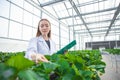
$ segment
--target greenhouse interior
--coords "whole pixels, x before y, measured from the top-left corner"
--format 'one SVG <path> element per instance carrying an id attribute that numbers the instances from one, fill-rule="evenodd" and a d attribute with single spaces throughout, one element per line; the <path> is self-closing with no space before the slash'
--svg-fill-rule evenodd
<path id="1" fill-rule="evenodd" d="M 120 80 L 120 0 L 0 0 L 0 58 L 0 80 Z"/>

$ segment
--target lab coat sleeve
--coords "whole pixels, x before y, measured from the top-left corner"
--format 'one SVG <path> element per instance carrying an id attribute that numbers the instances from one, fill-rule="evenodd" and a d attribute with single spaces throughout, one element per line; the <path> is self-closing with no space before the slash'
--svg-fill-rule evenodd
<path id="1" fill-rule="evenodd" d="M 26 52 L 25 57 L 31 60 L 32 60 L 31 57 L 31 55 L 37 53 L 37 38 L 32 38 L 29 42 L 29 44 Z"/>

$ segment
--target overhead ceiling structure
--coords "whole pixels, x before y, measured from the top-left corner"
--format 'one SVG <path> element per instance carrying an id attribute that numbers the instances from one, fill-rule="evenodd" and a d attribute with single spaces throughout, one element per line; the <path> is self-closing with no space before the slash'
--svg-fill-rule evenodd
<path id="1" fill-rule="evenodd" d="M 68 25 L 68 27 L 74 27 L 75 33 L 78 34 L 85 36 L 86 36 L 90 35 L 91 37 L 98 36 L 105 36 L 105 37 L 109 35 L 113 35 L 115 33 L 116 35 L 120 35 L 120 4 L 120 0 L 30 0 L 32 1 L 39 5 L 41 7 L 46 10 L 52 14 L 59 20 Z"/>

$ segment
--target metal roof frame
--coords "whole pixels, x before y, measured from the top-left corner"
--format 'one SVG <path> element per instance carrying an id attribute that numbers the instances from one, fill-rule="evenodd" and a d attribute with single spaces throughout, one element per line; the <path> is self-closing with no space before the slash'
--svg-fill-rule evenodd
<path id="1" fill-rule="evenodd" d="M 69 0 L 69 1 L 71 4 L 74 10 L 76 11 L 77 15 L 79 15 L 79 16 L 82 21 L 84 25 L 88 31 L 91 37 L 92 37 L 92 35 L 89 29 L 86 24 L 86 23 L 83 18 L 81 14 L 77 8 L 74 2 L 72 1 L 74 0 Z"/>
<path id="2" fill-rule="evenodd" d="M 116 11 L 115 12 L 111 22 L 105 35 L 105 37 L 110 33 L 108 32 L 112 29 L 111 28 L 115 21 L 117 17 L 120 12 L 120 2 L 119 4 Z"/>
<path id="3" fill-rule="evenodd" d="M 43 7 L 51 5 L 57 3 L 64 1 L 66 0 L 53 0 L 48 2 L 47 2 L 43 4 L 41 4 L 41 7 Z"/>
<path id="4" fill-rule="evenodd" d="M 95 11 L 87 13 L 82 13 L 84 14 L 81 13 L 82 16 L 84 16 L 92 14 L 100 13 L 101 12 L 102 13 L 103 12 L 115 10 L 118 8 L 116 7 L 112 8 L 106 9 L 103 10 Z M 68 16 L 66 17 L 58 18 L 61 20 L 62 19 L 66 19 L 71 18 L 74 16 Z M 78 15 L 73 15 L 75 16 L 73 17 L 78 17 Z"/>
<path id="5" fill-rule="evenodd" d="M 77 25 L 78 28 L 75 28 L 80 30 L 76 30 L 81 32 L 82 28 L 79 29 L 79 25 L 81 28 L 81 26 L 85 26 L 85 27 L 84 31 L 85 30 L 87 31 L 87 35 L 88 34 L 92 37 L 95 35 L 91 33 L 97 32 L 95 33 L 99 32 L 98 33 L 102 30 L 104 30 L 102 32 L 106 30 L 106 32 L 105 36 L 107 36 L 108 35 L 110 30 L 112 30 L 113 30 L 113 28 L 111 29 L 111 27 L 116 27 L 114 26 L 117 25 L 119 25 L 119 22 L 116 23 L 114 22 L 116 21 L 120 21 L 120 17 L 119 15 L 117 19 L 117 15 L 118 15 L 120 11 L 120 3 L 118 3 L 118 0 L 113 1 L 107 0 L 98 0 L 86 1 L 88 0 L 82 2 L 79 0 L 74 0 L 76 1 L 72 0 L 47 0 L 46 3 L 42 3 L 41 0 L 37 0 L 40 7 L 44 9 L 43 11 L 44 13 L 45 8 L 47 9 L 46 5 L 47 7 L 51 6 L 51 8 L 55 13 L 57 15 L 55 19 L 56 19 L 62 22 L 68 26 L 69 27 L 74 27 L 74 29 Z M 66 15 L 62 12 L 60 13 L 61 8 L 57 10 L 55 6 L 56 5 L 60 5 L 57 3 L 59 3 L 63 4 L 64 8 L 63 10 L 66 10 Z M 86 9 L 90 9 L 86 7 L 89 6 L 87 5 L 94 7 L 94 5 L 95 5 L 97 9 L 93 10 L 85 11 L 84 8 Z M 100 28 L 101 30 L 99 31 L 91 31 L 94 26 L 95 24 L 96 26 L 95 25 L 96 30 Z M 73 15 L 72 12 L 73 8 L 75 13 Z M 75 21 L 75 23 L 73 24 L 71 24 L 74 19 Z M 94 21 L 90 21 L 93 17 L 94 19 Z M 101 7 L 100 9 L 100 5 L 103 5 L 102 9 Z M 116 4 L 119 4 L 118 8 L 116 5 Z M 82 13 L 79 9 L 83 10 Z M 104 27 L 108 28 L 109 29 L 104 29 Z M 66 16 L 64 17 L 60 16 L 62 15 Z M 101 19 L 98 19 L 102 17 L 105 17 Z M 112 19 L 111 16 L 113 15 L 114 15 Z M 117 32 L 119 29 L 119 27 L 116 28 L 118 28 Z M 70 21 L 72 22 L 70 23 L 68 23 Z M 110 24 L 111 25 L 106 25 L 108 24 Z M 46 9 L 45 13 L 47 11 Z M 86 19 L 89 18 L 89 20 Z M 115 25 L 113 25 L 114 23 L 115 23 Z M 92 9 L 94 9 L 93 7 Z M 115 14 L 114 12 L 115 10 Z M 106 22 L 107 24 L 105 24 Z M 103 25 L 104 23 L 105 25 Z M 116 30 L 115 28 L 114 31 L 115 30 Z M 57 12 L 58 11 L 60 12 Z M 62 13 L 64 14 L 61 14 Z M 66 22 L 63 22 L 64 21 Z"/>

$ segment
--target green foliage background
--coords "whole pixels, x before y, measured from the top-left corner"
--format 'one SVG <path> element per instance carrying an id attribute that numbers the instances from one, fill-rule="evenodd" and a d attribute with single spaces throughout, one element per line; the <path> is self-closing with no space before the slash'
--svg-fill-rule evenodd
<path id="1" fill-rule="evenodd" d="M 45 55 L 45 56 L 49 61 L 48 63 L 44 62 L 39 62 L 41 63 L 36 64 L 32 61 L 29 60 L 24 57 L 25 53 L 25 52 L 7 53 L 0 52 L 0 80 L 35 80 L 100 80 L 100 78 L 99 76 L 105 72 L 104 70 L 106 65 L 102 60 L 101 54 L 100 54 L 99 50 L 84 50 L 82 51 L 70 51 L 66 54 L 54 54 L 50 56 L 51 55 Z"/>

